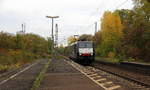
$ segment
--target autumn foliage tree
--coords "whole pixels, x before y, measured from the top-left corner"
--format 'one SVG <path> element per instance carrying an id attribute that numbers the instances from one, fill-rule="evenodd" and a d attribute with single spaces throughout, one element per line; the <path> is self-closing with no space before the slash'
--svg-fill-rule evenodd
<path id="1" fill-rule="evenodd" d="M 77 41 L 78 39 L 73 36 L 70 36 L 68 39 L 68 43 L 69 45 Z"/>
<path id="2" fill-rule="evenodd" d="M 139 59 L 148 60 L 148 59 L 150 56 L 149 52 L 150 52 L 149 46 L 150 36 L 150 19 L 149 21 L 150 15 L 149 17 L 150 11 L 150 3 L 147 2 L 147 0 L 133 0 L 135 5 L 133 9 L 134 10 L 121 9 L 123 10 L 117 10 L 115 11 L 116 13 L 117 11 L 121 18 L 121 20 L 124 26 L 124 28 L 123 33 L 124 31 L 124 36 L 122 40 L 122 46 L 121 50 L 125 52 L 123 53 L 127 56 L 125 57 L 131 57 L 137 59 Z"/>
<path id="3" fill-rule="evenodd" d="M 98 55 L 107 57 L 108 56 L 115 56 L 115 58 L 122 57 L 121 59 L 125 59 L 126 60 L 130 58 L 132 58 L 132 60 L 138 60 L 149 61 L 150 53 L 150 2 L 149 4 L 148 0 L 132 0 L 134 4 L 134 5 L 133 9 L 126 9 L 116 10 L 113 12 L 108 12 L 110 11 L 105 12 L 102 18 L 101 23 L 101 29 L 100 31 L 96 33 L 94 37 L 98 37 L 95 40 L 97 49 L 96 50 Z"/>
<path id="4" fill-rule="evenodd" d="M 78 40 L 81 41 L 92 41 L 93 40 L 93 36 L 89 34 L 84 34 L 80 36 L 79 36 Z"/>
<path id="5" fill-rule="evenodd" d="M 12 68 L 8 66 L 10 66 L 19 65 L 30 62 L 38 58 L 43 57 L 44 57 L 50 53 L 51 41 L 52 43 L 51 39 L 48 39 L 48 40 L 38 35 L 29 33 L 27 34 L 18 34 L 16 35 L 4 32 L 0 32 L 0 72 L 2 68 L 3 70 L 4 68 L 2 67 L 7 67 L 4 69 Z"/>
<path id="6" fill-rule="evenodd" d="M 123 25 L 121 24 L 121 20 L 119 15 L 118 14 L 107 11 L 108 12 L 105 12 L 101 21 L 102 21 L 101 26 L 101 39 L 102 37 L 101 45 L 99 45 L 100 50 L 98 50 L 98 54 L 99 53 L 104 56 L 106 56 L 111 52 L 116 53 L 117 51 L 118 46 L 119 48 L 120 42 L 121 37 L 122 39 L 123 34 L 122 29 L 123 31 Z"/>

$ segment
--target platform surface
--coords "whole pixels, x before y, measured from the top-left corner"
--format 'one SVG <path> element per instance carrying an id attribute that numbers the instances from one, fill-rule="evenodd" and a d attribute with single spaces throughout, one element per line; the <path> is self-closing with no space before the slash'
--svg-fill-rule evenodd
<path id="1" fill-rule="evenodd" d="M 80 72 L 64 61 L 62 60 L 53 60 L 50 65 L 47 72 L 46 73 L 39 89 L 37 90 L 105 90 L 102 88 L 98 85 L 92 81 Z"/>

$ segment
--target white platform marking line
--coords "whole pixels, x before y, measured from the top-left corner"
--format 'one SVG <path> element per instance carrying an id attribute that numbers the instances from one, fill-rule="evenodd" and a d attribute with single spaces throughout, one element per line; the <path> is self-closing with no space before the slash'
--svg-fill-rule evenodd
<path id="1" fill-rule="evenodd" d="M 93 68 L 92 70 L 96 72 L 99 71 L 97 69 Z"/>
<path id="2" fill-rule="evenodd" d="M 111 87 L 107 89 L 109 90 L 112 90 L 120 88 L 120 86 L 118 85 L 114 86 Z"/>
<path id="3" fill-rule="evenodd" d="M 67 62 L 67 63 L 71 65 L 76 69 L 82 73 L 94 82 L 106 90 L 112 90 L 122 87 L 119 85 L 113 86 L 109 88 L 107 88 L 104 86 L 104 83 L 99 83 L 99 81 L 107 80 L 105 79 L 107 78 L 98 79 L 100 80 L 95 80 L 91 77 L 87 75 L 88 74 L 84 72 L 75 66 L 73 63 Z M 108 83 L 112 83 L 110 82 L 106 82 L 105 84 Z"/>
<path id="4" fill-rule="evenodd" d="M 90 72 L 86 72 L 82 71 L 88 75 L 91 75 L 96 73 Z"/>
<path id="5" fill-rule="evenodd" d="M 1 85 L 5 83 L 11 79 L 15 77 L 28 69 L 38 63 L 39 62 L 35 63 L 25 68 L 21 71 L 15 74 L 4 80 L 0 82 L 0 86 Z"/>
<path id="6" fill-rule="evenodd" d="M 94 77 L 92 76 L 97 76 L 99 75 L 95 73 L 87 76 Z"/>
<path id="7" fill-rule="evenodd" d="M 107 79 L 105 78 L 100 79 L 96 80 L 97 82 L 104 81 Z"/>
<path id="8" fill-rule="evenodd" d="M 79 69 L 71 63 L 68 62 L 68 64 L 72 65 L 73 67 L 82 73 L 94 82 L 106 90 L 109 90 L 107 88 L 102 85 L 98 82 L 96 81 L 92 78 L 87 75 L 85 74 L 87 73 L 85 73 Z"/>
<path id="9" fill-rule="evenodd" d="M 86 73 L 90 73 L 92 72 L 85 70 L 81 70 Z"/>

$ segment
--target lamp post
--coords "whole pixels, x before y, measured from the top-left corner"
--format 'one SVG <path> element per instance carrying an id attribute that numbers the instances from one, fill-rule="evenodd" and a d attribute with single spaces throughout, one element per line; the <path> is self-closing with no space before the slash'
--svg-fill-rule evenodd
<path id="1" fill-rule="evenodd" d="M 46 18 L 51 18 L 52 22 L 52 48 L 51 46 L 52 53 L 53 55 L 54 43 L 54 39 L 53 30 L 53 26 L 54 20 L 55 18 L 59 18 L 59 16 L 46 16 Z"/>

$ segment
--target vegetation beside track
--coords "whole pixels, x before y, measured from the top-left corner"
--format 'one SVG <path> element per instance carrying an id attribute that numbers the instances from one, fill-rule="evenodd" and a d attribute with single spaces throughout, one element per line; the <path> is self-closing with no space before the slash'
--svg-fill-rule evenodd
<path id="1" fill-rule="evenodd" d="M 29 33 L 25 34 L 18 34 L 16 35 L 5 32 L 0 32 L 0 73 L 7 71 L 7 70 L 19 67 L 24 64 L 28 63 L 41 58 L 45 58 L 50 57 L 50 55 L 51 49 L 50 51 L 51 45 L 51 41 L 50 39 L 46 39 L 38 35 Z"/>
<path id="2" fill-rule="evenodd" d="M 96 62 L 97 61 L 101 61 L 113 63 L 119 63 L 119 59 L 109 58 L 99 57 L 95 57 Z"/>
<path id="3" fill-rule="evenodd" d="M 40 84 L 43 79 L 44 75 L 46 72 L 49 66 L 51 60 L 47 60 L 49 61 L 47 62 L 42 70 L 36 78 L 34 82 L 33 81 L 33 85 L 31 89 L 29 90 L 37 90 L 39 88 Z"/>
<path id="4" fill-rule="evenodd" d="M 99 31 L 95 34 L 94 39 L 96 47 L 96 55 L 100 57 L 103 57 L 112 58 L 107 60 L 110 60 L 110 63 L 114 58 L 114 63 L 118 58 L 119 62 L 126 61 L 145 62 L 149 62 L 150 52 L 150 28 L 149 24 L 150 24 L 149 18 L 150 10 L 150 3 L 146 0 L 132 0 L 134 5 L 133 9 L 128 9 L 116 10 L 112 12 L 110 11 L 106 11 L 103 16 L 101 20 L 101 27 Z"/>
<path id="5" fill-rule="evenodd" d="M 78 39 L 72 36 L 68 38 L 68 44 L 70 44 L 78 40 L 89 40 L 94 41 L 95 45 L 96 56 L 104 58 L 106 58 L 106 61 L 113 62 L 131 61 L 138 62 L 148 62 L 150 63 L 149 57 L 150 57 L 150 17 L 150 3 L 147 1 L 149 0 L 132 0 L 134 5 L 132 9 L 124 9 L 112 11 L 106 11 L 101 19 L 100 27 L 101 27 L 99 31 L 95 33 L 95 35 L 91 37 L 90 35 L 80 35 Z"/>
<path id="6" fill-rule="evenodd" d="M 146 62 L 142 60 L 130 58 L 122 60 L 120 60 L 116 58 L 102 57 L 96 56 L 95 59 L 96 61 L 100 61 L 105 62 L 112 63 L 116 64 L 114 63 L 118 64 L 116 63 L 127 62 L 131 62 L 136 63 L 136 62 L 140 64 L 140 63 L 143 64 L 150 64 L 150 62 Z"/>

